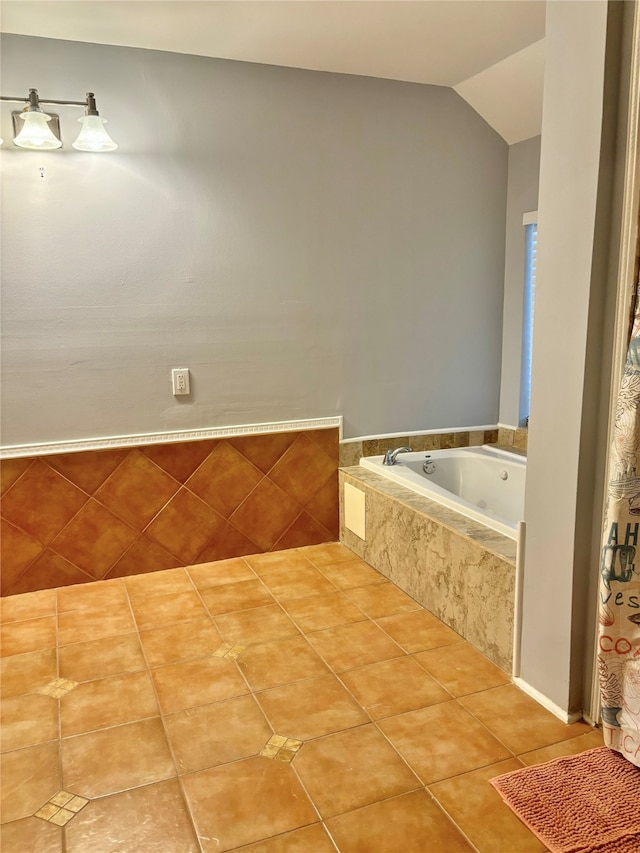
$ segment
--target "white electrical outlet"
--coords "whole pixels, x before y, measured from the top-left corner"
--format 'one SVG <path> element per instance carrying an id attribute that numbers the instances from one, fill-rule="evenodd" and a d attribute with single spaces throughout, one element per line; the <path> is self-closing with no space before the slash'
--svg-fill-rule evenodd
<path id="1" fill-rule="evenodd" d="M 171 370 L 172 380 L 172 387 L 174 396 L 190 394 L 190 385 L 189 368 L 177 368 Z"/>

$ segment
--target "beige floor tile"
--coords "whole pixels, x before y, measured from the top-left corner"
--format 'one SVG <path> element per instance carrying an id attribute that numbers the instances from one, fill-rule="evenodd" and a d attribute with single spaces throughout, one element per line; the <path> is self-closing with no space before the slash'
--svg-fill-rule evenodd
<path id="1" fill-rule="evenodd" d="M 479 853 L 536 853 L 544 849 L 503 803 L 487 780 L 522 764 L 540 763 L 601 745 L 602 735 L 582 724 L 567 727 L 508 682 L 507 675 L 344 546 L 334 543 L 20 595 L 1 600 L 3 653 L 0 663 L 3 727 L 2 851 L 19 853 L 103 853 L 123 849 L 148 853 L 225 853 L 337 853 L 334 843 L 320 822 L 319 810 L 342 853 L 471 853 L 470 841 Z M 64 830 L 31 816 L 63 787 L 92 800 Z M 273 733 L 303 742 L 291 765 L 258 755 Z M 37 693 L 58 676 L 80 683 L 59 700 Z M 236 659 L 215 656 L 224 643 L 244 647 Z M 190 805 L 184 802 L 174 761 L 178 764 Z M 198 823 L 198 842 L 189 809 Z"/>
<path id="2" fill-rule="evenodd" d="M 168 737 L 173 749 L 179 773 L 183 774 L 201 770 L 240 759 L 257 755 L 272 735 L 272 731 L 255 699 L 250 695 L 194 708 L 166 717 L 165 722 Z"/>
<path id="3" fill-rule="evenodd" d="M 299 553 L 317 566 L 322 566 L 334 564 L 355 559 L 355 553 L 340 543 L 336 542 L 312 546 L 309 546 L 298 549 Z"/>
<path id="4" fill-rule="evenodd" d="M 451 695 L 410 657 L 403 657 L 369 665 L 342 673 L 341 679 L 372 719 L 376 720 L 446 701 L 451 699 Z"/>
<path id="5" fill-rule="evenodd" d="M 9 698 L 33 692 L 40 687 L 44 686 L 57 677 L 57 664 L 55 647 L 7 657 L 0 659 L 0 698 Z"/>
<path id="6" fill-rule="evenodd" d="M 592 729 L 588 733 L 541 748 L 518 756 L 521 762 L 526 766 L 544 763 L 564 756 L 575 755 L 588 750 L 604 746 L 602 729 Z"/>
<path id="7" fill-rule="evenodd" d="M 120 853 L 124 851 L 135 853 L 199 853 L 200 848 L 177 781 L 171 779 L 92 801 L 66 828 L 66 853 Z"/>
<path id="8" fill-rule="evenodd" d="M 158 596 L 188 592 L 193 590 L 193 584 L 185 569 L 177 568 L 126 577 L 124 581 L 127 591 L 132 602 Z"/>
<path id="9" fill-rule="evenodd" d="M 508 749 L 487 731 L 485 727 L 476 720 L 454 700 L 382 720 L 378 724 L 381 730 L 419 776 L 425 786 L 511 757 Z"/>
<path id="10" fill-rule="evenodd" d="M 2 785 L 0 791 L 0 819 L 3 824 L 32 815 L 51 797 L 62 789 L 59 765 L 59 742 L 53 741 L 36 746 L 11 752 L 2 757 Z"/>
<path id="11" fill-rule="evenodd" d="M 282 602 L 313 597 L 327 594 L 336 591 L 335 587 L 320 571 L 309 564 L 305 567 L 285 568 L 274 569 L 263 575 L 262 579 L 264 583 L 275 597 Z"/>
<path id="12" fill-rule="evenodd" d="M 387 582 L 387 578 L 363 561 L 356 557 L 350 559 L 331 564 L 322 564 L 317 567 L 338 589 L 345 590 L 372 584 L 379 584 Z"/>
<path id="13" fill-rule="evenodd" d="M 209 612 L 213 616 L 275 604 L 274 598 L 260 580 L 255 579 L 201 590 L 202 598 Z"/>
<path id="14" fill-rule="evenodd" d="M 135 632 L 136 627 L 131 613 L 123 608 L 106 612 L 100 608 L 85 609 L 87 610 L 65 612 L 58 615 L 58 642 L 59 646 L 88 642 Z"/>
<path id="15" fill-rule="evenodd" d="M 0 849 L 5 853 L 62 853 L 63 845 L 62 829 L 45 821 L 32 817 L 28 817 L 21 820 L 2 825 L 0 829 Z"/>
<path id="16" fill-rule="evenodd" d="M 334 671 L 339 672 L 363 666 L 367 664 L 402 656 L 404 651 L 371 621 L 365 621 L 308 634 L 308 640 Z"/>
<path id="17" fill-rule="evenodd" d="M 56 648 L 56 619 L 53 615 L 34 619 L 5 623 L 0 628 L 0 656 L 5 657 L 22 654 L 48 648 Z"/>
<path id="18" fill-rule="evenodd" d="M 480 853 L 504 853 L 511 850 L 520 853 L 539 853 L 546 847 L 534 836 L 505 803 L 488 781 L 494 777 L 521 768 L 521 763 L 515 758 L 429 786 L 429 789 L 452 819 Z"/>
<path id="19" fill-rule="evenodd" d="M 516 755 L 527 752 L 587 733 L 591 730 L 586 723 L 565 724 L 520 690 L 514 685 L 507 685 L 461 698 L 460 702 Z"/>
<path id="20" fill-rule="evenodd" d="M 258 576 L 263 576 L 274 570 L 284 569 L 293 570 L 297 568 L 308 568 L 311 564 L 301 552 L 296 549 L 280 551 L 268 553 L 252 555 L 244 558 L 250 567 L 255 571 Z"/>
<path id="21" fill-rule="evenodd" d="M 260 757 L 254 757 L 185 776 L 183 782 L 204 853 L 220 853 L 310 824 L 318 822 L 318 817 L 290 765 Z"/>
<path id="22" fill-rule="evenodd" d="M 369 718 L 332 674 L 307 680 L 261 692 L 257 698 L 275 732 L 282 733 L 300 740 L 307 740 L 368 723 Z"/>
<path id="23" fill-rule="evenodd" d="M 52 589 L 42 590 L 42 591 L 2 597 L 0 601 L 0 622 L 4 623 L 36 619 L 41 617 L 54 615 L 56 611 L 56 592 Z"/>
<path id="24" fill-rule="evenodd" d="M 473 853 L 473 849 L 425 791 L 415 791 L 327 820 L 327 827 L 337 842 L 341 853 L 405 853 Z M 505 848 L 503 853 L 516 853 L 515 850 Z"/>
<path id="25" fill-rule="evenodd" d="M 253 691 L 257 691 L 327 674 L 329 670 L 303 636 L 289 639 L 280 640 L 248 647 L 237 660 L 238 665 Z"/>
<path id="26" fill-rule="evenodd" d="M 237 849 L 237 853 L 336 853 L 336 849 L 325 830 L 321 824 L 314 824 L 303 828 Z"/>
<path id="27" fill-rule="evenodd" d="M 392 583 L 382 583 L 346 590 L 345 595 L 354 603 L 368 616 L 373 619 L 377 619 L 381 617 L 399 614 L 418 610 L 422 610 L 421 606 Z"/>
<path id="28" fill-rule="evenodd" d="M 282 639 L 299 635 L 300 631 L 277 603 L 269 606 L 259 607 L 233 613 L 223 614 L 215 617 L 215 624 L 225 641 L 240 644 L 245 646 Z"/>
<path id="29" fill-rule="evenodd" d="M 407 652 L 412 654 L 423 650 L 441 647 L 457 643 L 463 642 L 463 638 L 426 610 L 419 610 L 414 612 L 384 617 L 377 620 L 377 624 Z"/>
<path id="30" fill-rule="evenodd" d="M 175 776 L 176 772 L 160 719 L 154 718 L 64 739 L 61 742 L 62 770 L 65 789 L 91 799 L 154 783 Z"/>
<path id="31" fill-rule="evenodd" d="M 453 695 L 458 697 L 510 683 L 509 676 L 468 643 L 463 642 L 417 653 L 413 657 L 427 672 L 435 678 Z"/>
<path id="32" fill-rule="evenodd" d="M 60 647 L 59 660 L 60 676 L 79 682 L 89 681 L 146 669 L 146 665 L 137 634 L 132 633 Z"/>
<path id="33" fill-rule="evenodd" d="M 157 667 L 181 661 L 209 656 L 222 644 L 222 637 L 213 625 L 210 616 L 205 618 L 184 622 L 140 632 L 140 638 L 149 667 Z"/>
<path id="34" fill-rule="evenodd" d="M 60 699 L 61 737 L 67 737 L 152 717 L 159 716 L 159 710 L 149 672 L 136 672 L 83 683 L 79 685 Z"/>
<path id="35" fill-rule="evenodd" d="M 295 768 L 323 819 L 347 812 L 364 806 L 420 787 L 420 782 L 376 728 L 372 724 L 334 734 L 305 743 L 295 759 Z"/>
<path id="36" fill-rule="evenodd" d="M 164 714 L 173 713 L 201 705 L 205 705 L 246 694 L 249 690 L 234 661 L 216 657 L 212 657 L 169 665 L 151 671 L 161 708 Z"/>
<path id="37" fill-rule="evenodd" d="M 330 628 L 365 620 L 367 616 L 341 592 L 335 591 L 329 594 L 316 596 L 312 598 L 283 601 L 282 606 L 303 632 L 311 632 Z"/>
<path id="38" fill-rule="evenodd" d="M 148 599 L 136 599 L 132 601 L 132 607 L 136 622 L 140 631 L 148 630 L 159 627 L 206 618 L 207 614 L 198 594 L 193 590 L 183 592 L 178 592 L 155 596 Z"/>
<path id="39" fill-rule="evenodd" d="M 210 587 L 248 580 L 255 580 L 256 576 L 246 561 L 240 558 L 236 558 L 221 561 L 205 563 L 194 566 L 188 567 L 187 571 L 196 587 L 203 589 Z"/>
<path id="40" fill-rule="evenodd" d="M 2 721 L 2 728 L 0 734 L 0 745 L 3 753 L 32 746 L 57 739 L 59 735 L 58 701 L 50 697 L 37 694 L 31 694 L 3 700 L 0 704 L 0 717 Z"/>
<path id="41" fill-rule="evenodd" d="M 128 602 L 125 588 L 122 580 L 109 580 L 83 584 L 75 585 L 58 589 L 57 594 L 58 612 L 103 608 L 111 610 L 121 607 L 128 607 Z"/>

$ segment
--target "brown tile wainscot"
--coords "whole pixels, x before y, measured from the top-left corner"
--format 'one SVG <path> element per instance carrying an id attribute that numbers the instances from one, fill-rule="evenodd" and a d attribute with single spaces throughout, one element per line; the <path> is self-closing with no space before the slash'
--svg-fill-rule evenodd
<path id="1" fill-rule="evenodd" d="M 0 584 L 2 596 L 163 570 L 269 551 L 287 549 L 334 541 L 338 534 L 338 428 L 250 435 L 105 450 L 97 450 L 2 460 L 2 569 Z"/>

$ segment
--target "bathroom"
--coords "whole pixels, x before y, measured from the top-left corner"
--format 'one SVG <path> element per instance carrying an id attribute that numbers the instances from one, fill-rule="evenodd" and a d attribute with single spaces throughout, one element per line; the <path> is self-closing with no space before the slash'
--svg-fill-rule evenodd
<path id="1" fill-rule="evenodd" d="M 3 34 L 2 94 L 19 94 L 36 85 L 42 97 L 81 99 L 90 88 L 119 148 L 111 155 L 85 157 L 66 147 L 46 157 L 11 150 L 10 110 L 2 112 L 3 224 L 3 447 L 32 445 L 63 469 L 73 453 L 108 453 L 115 467 L 133 447 L 130 481 L 164 456 L 173 436 L 189 437 L 211 460 L 207 473 L 224 479 L 234 462 L 247 491 L 253 487 L 244 459 L 254 468 L 272 452 L 268 470 L 295 450 L 295 465 L 270 477 L 263 499 L 236 524 L 228 522 L 240 503 L 217 508 L 224 548 L 207 552 L 215 528 L 183 496 L 154 538 L 123 540 L 121 552 L 111 552 L 119 526 L 104 544 L 105 571 L 91 576 L 67 551 L 43 558 L 41 574 L 49 579 L 55 565 L 66 583 L 131 576 L 137 563 L 169 570 L 165 555 L 182 524 L 191 526 L 180 566 L 337 540 L 337 463 L 357 441 L 399 436 L 470 433 L 520 425 L 519 380 L 522 289 L 517 246 L 524 212 L 540 209 L 548 248 L 545 273 L 550 285 L 536 303 L 533 386 L 527 491 L 527 562 L 537 569 L 524 577 L 521 678 L 565 721 L 589 705 L 589 634 L 595 593 L 588 559 L 596 494 L 604 468 L 607 390 L 599 353 L 612 351 L 613 317 L 602 309 L 612 283 L 591 271 L 607 257 L 599 157 L 613 163 L 611 138 L 601 139 L 603 85 L 611 85 L 605 60 L 607 4 L 597 2 L 588 16 L 560 7 L 547 18 L 547 62 L 542 134 L 510 145 L 451 88 L 162 51 L 79 40 L 64 43 L 49 20 L 48 38 Z M 292 507 L 258 533 L 255 526 L 265 515 L 282 491 Z M 190 395 L 172 395 L 171 370 L 189 368 Z M 96 500 L 86 539 L 94 538 L 105 503 Z M 7 592 L 24 593 L 22 569 L 8 581 Z M 139 541 L 139 549 L 117 574 L 108 572 Z M 135 505 L 127 509 L 146 526 L 149 509 Z M 312 502 L 301 497 L 310 487 L 301 472 L 315 475 Z M 152 488 L 166 502 L 166 479 L 158 476 Z M 114 506 L 125 499 L 117 489 L 103 498 Z M 79 113 L 60 107 L 61 121 L 73 121 Z M 258 436 L 241 433 L 244 425 L 257 425 Z M 196 550 L 191 528 L 204 531 Z M 50 467 L 39 483 L 46 492 Z"/>

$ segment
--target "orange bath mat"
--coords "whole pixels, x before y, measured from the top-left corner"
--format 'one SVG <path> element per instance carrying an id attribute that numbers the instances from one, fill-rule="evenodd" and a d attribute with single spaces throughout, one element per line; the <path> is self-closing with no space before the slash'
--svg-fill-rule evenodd
<path id="1" fill-rule="evenodd" d="M 575 756 L 562 757 L 541 765 L 532 766 L 494 778 L 491 782 L 506 803 L 552 853 L 640 853 L 640 770 L 618 753 L 602 746 Z"/>

